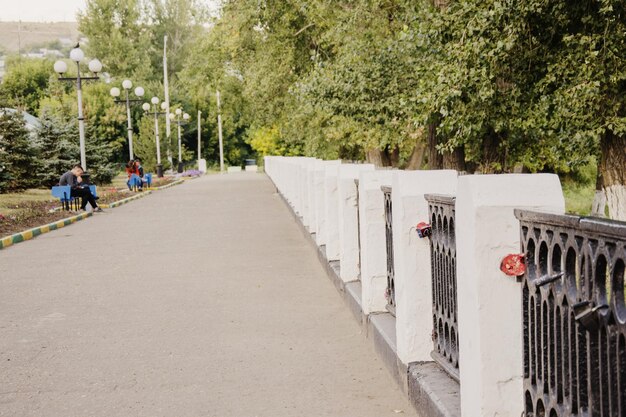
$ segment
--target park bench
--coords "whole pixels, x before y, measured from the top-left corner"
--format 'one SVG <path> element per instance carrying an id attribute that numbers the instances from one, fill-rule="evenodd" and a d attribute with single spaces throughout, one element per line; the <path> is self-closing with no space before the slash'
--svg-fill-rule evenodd
<path id="1" fill-rule="evenodd" d="M 71 197 L 71 186 L 53 186 L 51 190 L 52 196 L 59 199 L 62 205 L 63 209 L 69 211 L 71 206 L 76 211 L 78 211 L 80 202 L 78 197 Z M 95 185 L 89 185 L 90 190 L 93 196 L 97 199 L 97 191 Z"/>
<path id="2" fill-rule="evenodd" d="M 129 182 L 130 188 L 136 191 L 142 188 L 144 184 L 150 187 L 152 183 L 152 175 L 153 174 L 149 173 L 142 178 L 135 174 L 132 174 L 129 180 Z"/>

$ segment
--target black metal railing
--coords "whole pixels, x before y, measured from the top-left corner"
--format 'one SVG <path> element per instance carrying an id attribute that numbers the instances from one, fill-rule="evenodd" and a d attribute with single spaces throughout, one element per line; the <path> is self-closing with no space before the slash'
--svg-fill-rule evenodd
<path id="1" fill-rule="evenodd" d="M 425 196 L 429 206 L 429 214 L 432 233 L 430 241 L 431 257 L 432 300 L 433 314 L 433 337 L 434 349 L 430 356 L 451 376 L 458 381 L 459 377 L 459 339 L 457 315 L 457 287 L 456 264 L 455 221 L 455 197 L 451 196 L 430 194 Z"/>
<path id="2" fill-rule="evenodd" d="M 387 266 L 387 285 L 386 289 L 387 309 L 391 314 L 395 316 L 396 301 L 395 300 L 395 283 L 394 279 L 395 275 L 394 268 L 393 233 L 392 226 L 392 188 L 387 186 L 382 186 L 381 188 L 384 198 L 385 230 Z"/>
<path id="3" fill-rule="evenodd" d="M 516 210 L 516 216 L 520 220 L 522 248 L 525 255 L 526 271 L 522 279 L 524 382 L 525 416 L 551 416 L 626 417 L 626 315 L 624 277 L 626 258 L 626 223 L 567 215 L 558 215 Z"/>

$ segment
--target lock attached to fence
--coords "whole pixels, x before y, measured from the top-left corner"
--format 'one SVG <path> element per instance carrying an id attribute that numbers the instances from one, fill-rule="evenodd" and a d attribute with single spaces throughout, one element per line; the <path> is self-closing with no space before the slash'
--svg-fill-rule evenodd
<path id="1" fill-rule="evenodd" d="M 502 260 L 500 266 L 500 270 L 507 275 L 512 276 L 518 277 L 524 275 L 526 270 L 525 259 L 524 254 L 509 254 Z"/>
<path id="2" fill-rule="evenodd" d="M 572 306 L 574 313 L 576 321 L 587 330 L 590 331 L 597 330 L 599 326 L 600 322 L 599 311 L 604 310 L 609 308 L 609 306 L 605 304 L 595 306 L 594 302 L 590 301 L 582 301 Z"/>
<path id="3" fill-rule="evenodd" d="M 419 237 L 422 238 L 430 237 L 432 234 L 432 229 L 429 223 L 421 222 L 417 224 L 416 229 L 417 232 Z"/>

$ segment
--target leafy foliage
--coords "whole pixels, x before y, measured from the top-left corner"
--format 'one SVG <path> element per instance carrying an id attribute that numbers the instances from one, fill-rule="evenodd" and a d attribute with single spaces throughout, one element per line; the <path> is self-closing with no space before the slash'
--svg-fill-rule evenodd
<path id="1" fill-rule="evenodd" d="M 52 64 L 49 60 L 18 58 L 11 58 L 7 63 L 7 71 L 0 85 L 0 107 L 11 107 L 26 111 L 32 114 L 36 114 L 39 108 L 39 100 L 46 95 L 50 78 L 53 74 Z"/>
<path id="2" fill-rule="evenodd" d="M 40 119 L 41 125 L 36 133 L 36 145 L 39 151 L 39 157 L 41 165 L 37 175 L 41 185 L 48 187 L 58 184 L 60 175 L 71 168 L 72 164 L 80 159 L 80 153 L 77 139 L 78 135 L 76 124 L 60 118 L 52 114 L 44 113 Z"/>
<path id="3" fill-rule="evenodd" d="M 7 112 L 0 115 L 0 192 L 17 191 L 31 187 L 36 184 L 35 177 L 38 170 L 35 149 L 31 142 L 30 135 L 25 127 L 23 118 L 20 113 L 11 113 Z"/>

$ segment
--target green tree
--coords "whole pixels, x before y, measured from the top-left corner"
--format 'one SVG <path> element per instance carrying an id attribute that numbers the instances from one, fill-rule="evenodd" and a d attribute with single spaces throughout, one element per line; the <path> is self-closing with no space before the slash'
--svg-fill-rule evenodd
<path id="1" fill-rule="evenodd" d="M 10 58 L 7 63 L 7 71 L 0 86 L 0 101 L 3 106 L 16 108 L 30 113 L 36 115 L 39 109 L 39 102 L 46 94 L 50 79 L 54 75 L 53 66 L 53 62 L 43 59 Z"/>
<path id="2" fill-rule="evenodd" d="M 147 57 L 152 54 L 150 43 L 150 33 L 143 23 L 144 17 L 140 0 L 88 0 L 84 11 L 79 12 L 78 19 L 79 29 L 90 41 L 85 47 L 88 54 L 101 60 L 105 71 L 114 77 L 122 79 L 129 78 L 137 80 L 143 80 L 152 76 L 151 60 Z"/>
<path id="3" fill-rule="evenodd" d="M 24 119 L 20 113 L 5 113 L 0 114 L 0 150 L 2 148 L 0 164 L 3 168 L 3 175 L 4 179 L 0 184 L 0 192 L 17 191 L 33 187 L 37 185 L 36 176 L 38 170 L 36 150 L 31 142 L 30 135 L 24 124 Z"/>
<path id="4" fill-rule="evenodd" d="M 85 121 L 85 147 L 88 171 L 92 174 L 92 179 L 98 183 L 108 183 L 113 177 L 116 170 L 115 166 L 120 164 L 127 158 L 124 154 L 124 122 L 125 116 L 121 107 L 114 104 L 112 99 L 107 93 L 108 87 L 103 84 L 94 83 L 94 84 L 84 86 L 84 101 L 83 106 Z M 41 101 L 41 113 L 58 121 L 64 121 L 74 129 L 77 144 L 78 142 L 78 123 L 76 119 L 77 109 L 77 103 L 74 90 L 67 91 L 55 81 L 51 86 L 52 95 Z"/>
<path id="5" fill-rule="evenodd" d="M 36 144 L 41 165 L 38 171 L 37 176 L 39 183 L 44 186 L 50 187 L 58 183 L 59 177 L 68 170 L 80 159 L 80 154 L 78 142 L 78 134 L 76 125 L 67 120 L 58 117 L 48 113 L 44 113 L 40 119 L 41 125 L 36 132 Z"/>

